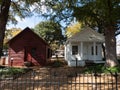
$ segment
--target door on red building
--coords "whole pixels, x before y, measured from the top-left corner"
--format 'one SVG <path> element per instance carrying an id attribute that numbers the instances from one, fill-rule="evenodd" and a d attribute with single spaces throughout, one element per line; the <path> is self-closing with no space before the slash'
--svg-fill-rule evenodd
<path id="1" fill-rule="evenodd" d="M 27 61 L 33 63 L 33 61 L 35 61 L 36 48 L 30 47 L 25 47 L 25 48 L 24 61 Z"/>

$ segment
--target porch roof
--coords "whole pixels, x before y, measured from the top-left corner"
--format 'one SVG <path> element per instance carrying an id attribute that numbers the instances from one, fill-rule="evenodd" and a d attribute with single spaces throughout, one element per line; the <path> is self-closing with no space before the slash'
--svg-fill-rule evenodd
<path id="1" fill-rule="evenodd" d="M 87 42 L 104 42 L 105 40 L 104 36 L 101 34 L 97 32 L 91 28 L 90 27 L 86 27 L 84 28 L 78 33 L 77 33 L 68 39 L 67 42 L 82 42 L 80 41 Z"/>

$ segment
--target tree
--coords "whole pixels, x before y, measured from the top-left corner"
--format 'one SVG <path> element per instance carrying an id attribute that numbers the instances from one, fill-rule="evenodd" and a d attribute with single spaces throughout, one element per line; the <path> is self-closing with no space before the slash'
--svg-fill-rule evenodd
<path id="1" fill-rule="evenodd" d="M 30 11 L 31 13 L 30 6 L 32 6 L 35 2 L 39 2 L 39 0 L 0 0 L 0 57 L 2 54 L 3 44 L 5 33 L 6 27 L 6 23 L 7 25 L 8 21 L 11 21 L 13 23 L 17 23 L 16 19 L 15 18 L 16 16 L 20 16 L 20 18 L 25 18 L 27 16 L 31 16 Z"/>
<path id="2" fill-rule="evenodd" d="M 81 26 L 82 26 L 80 22 L 76 22 L 78 23 L 75 23 L 71 25 L 69 25 L 66 29 L 66 34 L 67 38 L 71 37 L 73 35 L 78 32 L 80 32 Z"/>
<path id="3" fill-rule="evenodd" d="M 12 38 L 22 31 L 20 28 L 10 28 L 12 29 L 8 29 L 5 31 L 4 44 L 6 43 Z"/>
<path id="4" fill-rule="evenodd" d="M 8 18 L 9 10 L 11 2 L 11 0 L 3 0 L 1 1 L 0 2 L 0 57 L 2 55 L 3 43 L 5 32 L 5 30 Z"/>
<path id="5" fill-rule="evenodd" d="M 52 21 L 45 21 L 41 22 L 35 26 L 35 27 L 34 31 L 41 37 L 45 40 L 50 44 L 55 44 L 53 43 L 62 44 L 63 42 L 63 40 L 64 38 L 62 34 L 61 26 L 59 24 Z"/>
<path id="6" fill-rule="evenodd" d="M 20 28 L 10 28 L 12 29 L 8 29 L 5 31 L 5 35 L 3 45 L 3 49 L 6 50 L 8 49 L 8 45 L 7 42 L 12 38 L 22 31 Z"/>
<path id="7" fill-rule="evenodd" d="M 42 13 L 42 15 L 52 19 L 56 21 L 57 22 L 64 22 L 64 21 L 68 23 L 75 18 L 76 18 L 76 20 L 80 21 L 85 25 L 92 27 L 97 27 L 99 28 L 99 32 L 104 33 L 105 37 L 106 53 L 106 65 L 111 67 L 115 66 L 119 64 L 116 57 L 116 40 L 115 36 L 118 25 L 120 22 L 119 23 L 120 17 L 120 0 L 51 0 L 53 1 L 44 0 L 43 5 L 46 6 L 47 10 L 51 11 L 48 13 Z"/>

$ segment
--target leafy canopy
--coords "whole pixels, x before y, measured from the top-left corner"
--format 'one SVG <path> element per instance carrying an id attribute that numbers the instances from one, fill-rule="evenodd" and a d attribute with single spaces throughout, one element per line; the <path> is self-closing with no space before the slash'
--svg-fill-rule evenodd
<path id="1" fill-rule="evenodd" d="M 36 2 L 37 3 L 41 1 L 39 0 L 11 0 L 11 4 L 9 10 L 9 15 L 8 22 L 12 22 L 9 24 L 14 23 L 12 24 L 17 24 L 18 20 L 17 22 L 17 19 L 19 16 L 21 18 L 21 20 L 25 18 L 25 17 L 29 17 L 33 15 L 33 8 Z M 0 2 L 3 3 L 3 1 Z"/>
<path id="2" fill-rule="evenodd" d="M 75 33 L 80 32 L 81 26 L 82 26 L 80 22 L 76 22 L 78 23 L 75 23 L 71 25 L 69 25 L 66 29 L 66 35 L 68 38 L 74 35 Z"/>
<path id="3" fill-rule="evenodd" d="M 41 37 L 45 40 L 50 44 L 54 42 L 62 43 L 63 37 L 61 27 L 59 24 L 52 21 L 44 21 L 42 22 L 41 22 L 35 26 L 35 32 Z"/>

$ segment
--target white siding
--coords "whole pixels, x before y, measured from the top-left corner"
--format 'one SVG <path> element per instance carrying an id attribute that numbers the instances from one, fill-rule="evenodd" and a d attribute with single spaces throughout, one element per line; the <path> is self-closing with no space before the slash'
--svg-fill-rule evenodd
<path id="1" fill-rule="evenodd" d="M 83 60 L 102 60 L 102 47 L 101 43 L 95 43 L 95 44 L 92 42 L 83 42 L 83 49 L 82 47 L 83 54 L 81 54 L 81 42 L 76 42 L 78 43 L 70 43 L 65 46 L 65 58 L 68 62 L 68 65 L 71 66 L 76 66 L 76 57 L 78 61 L 78 65 L 80 66 L 84 66 L 85 65 L 85 61 Z M 76 45 L 78 46 L 78 54 L 76 55 L 72 55 L 72 46 L 73 46 Z M 95 45 L 94 49 L 98 51 L 93 51 L 93 54 L 96 53 L 94 54 L 96 55 L 92 55 L 92 51 L 91 47 L 93 47 Z M 83 57 L 80 56 L 83 55 Z"/>

